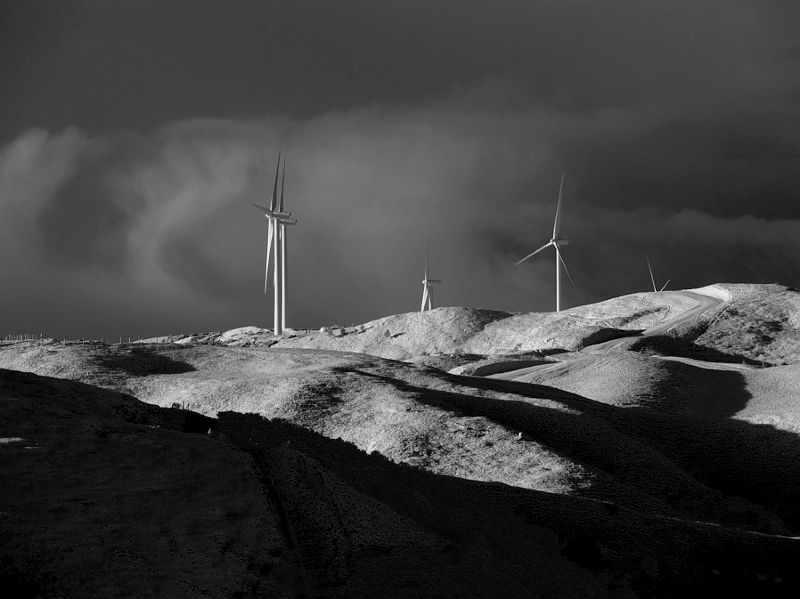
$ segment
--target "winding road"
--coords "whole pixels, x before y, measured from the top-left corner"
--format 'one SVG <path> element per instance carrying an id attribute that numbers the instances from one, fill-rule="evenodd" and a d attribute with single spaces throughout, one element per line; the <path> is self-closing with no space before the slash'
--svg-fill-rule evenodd
<path id="1" fill-rule="evenodd" d="M 620 337 L 607 341 L 596 343 L 582 349 L 576 354 L 594 353 L 603 352 L 625 344 L 632 336 L 637 338 L 663 335 L 677 325 L 693 319 L 730 301 L 730 296 L 727 291 L 714 285 L 688 291 L 672 291 L 673 294 L 677 293 L 693 299 L 697 302 L 695 306 L 672 317 L 668 316 L 659 324 L 640 333 L 633 333 L 629 336 Z M 513 362 L 507 365 L 512 369 L 493 373 L 486 377 L 507 380 L 514 380 L 534 372 L 545 372 L 561 370 L 570 366 L 569 361 L 559 361 L 515 369 Z M 725 364 L 719 364 L 724 369 L 741 368 L 741 365 Z M 683 361 L 700 362 L 689 358 L 664 357 L 670 359 Z M 716 365 L 716 363 L 706 363 L 706 365 Z"/>

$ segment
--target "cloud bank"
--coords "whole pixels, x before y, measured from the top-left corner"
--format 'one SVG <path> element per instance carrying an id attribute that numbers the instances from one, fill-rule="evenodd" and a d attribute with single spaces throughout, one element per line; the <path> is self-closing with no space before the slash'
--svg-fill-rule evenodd
<path id="1" fill-rule="evenodd" d="M 269 301 L 262 295 L 265 223 L 249 203 L 263 201 L 271 190 L 274 162 L 280 148 L 288 158 L 286 200 L 300 222 L 290 233 L 290 325 L 300 327 L 355 323 L 417 307 L 425 250 L 428 246 L 434 276 L 445 279 L 435 298 L 437 305 L 467 305 L 516 311 L 553 309 L 553 258 L 547 254 L 515 268 L 514 261 L 549 240 L 560 172 L 566 171 L 563 230 L 572 241 L 565 254 L 576 285 L 565 290 L 566 304 L 575 305 L 649 288 L 645 255 L 649 255 L 659 279 L 672 278 L 672 287 L 694 287 L 718 281 L 797 282 L 800 274 L 800 216 L 796 211 L 798 154 L 784 128 L 731 128 L 732 115 L 707 123 L 701 111 L 683 116 L 684 127 L 673 127 L 676 111 L 597 111 L 589 114 L 535 110 L 501 112 L 436 102 L 417 108 L 365 108 L 307 118 L 272 117 L 255 120 L 189 120 L 164 125 L 144 133 L 90 135 L 78 129 L 25 131 L 0 150 L 0 196 L 4 205 L 0 231 L 0 270 L 3 274 L 0 331 L 38 331 L 57 336 L 129 336 L 270 324 Z M 719 144 L 728 135 L 751 135 L 750 144 Z M 783 153 L 783 159 L 765 160 L 748 146 Z"/>

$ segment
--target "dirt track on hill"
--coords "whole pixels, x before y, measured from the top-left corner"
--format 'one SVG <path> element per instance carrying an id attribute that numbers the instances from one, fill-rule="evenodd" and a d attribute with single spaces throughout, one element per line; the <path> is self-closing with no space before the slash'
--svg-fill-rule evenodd
<path id="1" fill-rule="evenodd" d="M 652 337 L 663 335 L 676 326 L 694 319 L 707 312 L 716 309 L 727 301 L 719 294 L 704 293 L 700 290 L 677 292 L 685 297 L 694 299 L 698 302 L 696 306 L 672 317 L 666 319 L 657 325 L 639 333 L 593 344 L 583 349 L 580 353 L 602 353 L 629 344 L 632 338 Z M 523 377 L 534 373 L 551 372 L 570 369 L 570 361 L 562 361 L 553 363 L 542 364 L 502 371 L 503 364 L 493 364 L 493 372 L 487 377 L 505 380 L 518 380 Z M 513 367 L 515 363 L 509 363 L 508 367 Z"/>

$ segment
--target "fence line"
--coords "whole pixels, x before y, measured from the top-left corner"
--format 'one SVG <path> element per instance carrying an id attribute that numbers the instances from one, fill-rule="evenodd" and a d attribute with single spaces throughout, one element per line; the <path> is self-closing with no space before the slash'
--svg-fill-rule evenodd
<path id="1" fill-rule="evenodd" d="M 23 332 L 21 333 L 12 333 L 0 336 L 0 342 L 14 342 L 41 341 L 45 340 L 44 333 L 33 333 Z M 73 343 L 100 343 L 114 345 L 113 338 L 103 337 L 91 338 L 83 337 L 72 339 L 63 338 L 52 338 L 52 342 L 57 342 L 62 344 Z M 123 337 L 118 335 L 118 344 L 123 345 Z M 132 337 L 128 336 L 127 340 L 128 345 L 132 343 Z M 137 339 L 141 340 L 141 336 Z"/>

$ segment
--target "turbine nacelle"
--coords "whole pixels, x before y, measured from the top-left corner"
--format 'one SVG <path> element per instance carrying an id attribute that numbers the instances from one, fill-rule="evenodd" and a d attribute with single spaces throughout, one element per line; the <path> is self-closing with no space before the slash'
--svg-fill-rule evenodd
<path id="1" fill-rule="evenodd" d="M 253 203 L 250 204 L 262 211 L 267 218 L 287 218 L 291 217 L 292 212 L 288 211 L 278 211 Z"/>

